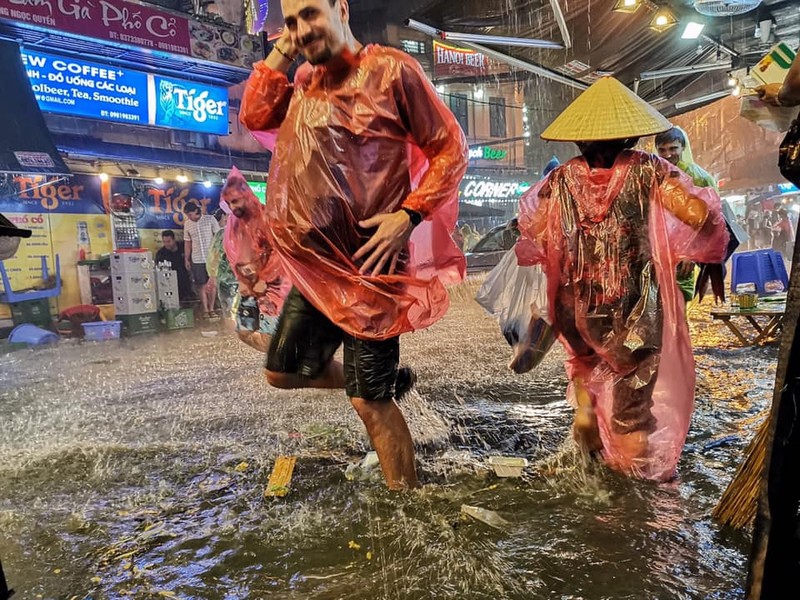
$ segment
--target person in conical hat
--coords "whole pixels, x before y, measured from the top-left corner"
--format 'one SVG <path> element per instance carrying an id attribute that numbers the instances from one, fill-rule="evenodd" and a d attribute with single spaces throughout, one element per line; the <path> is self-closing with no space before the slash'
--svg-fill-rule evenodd
<path id="1" fill-rule="evenodd" d="M 545 140 L 575 142 L 582 154 L 560 166 L 521 198 L 519 223 L 522 237 L 516 248 L 520 265 L 542 264 L 547 277 L 550 322 L 567 353 L 568 395 L 577 409 L 572 433 L 586 450 L 600 453 L 609 466 L 630 475 L 662 481 L 672 477 L 685 440 L 693 405 L 694 365 L 681 294 L 674 275 L 678 261 L 717 262 L 723 258 L 728 239 L 716 191 L 696 187 L 687 175 L 659 156 L 632 149 L 640 137 L 657 134 L 673 127 L 663 116 L 615 79 L 606 76 L 591 86 L 558 116 L 540 136 Z"/>

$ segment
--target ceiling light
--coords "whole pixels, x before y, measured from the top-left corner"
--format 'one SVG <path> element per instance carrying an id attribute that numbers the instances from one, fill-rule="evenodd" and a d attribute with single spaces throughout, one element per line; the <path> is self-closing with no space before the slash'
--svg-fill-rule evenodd
<path id="1" fill-rule="evenodd" d="M 176 180 L 180 183 L 187 183 L 189 178 L 183 173 L 180 174 L 176 176 Z"/>
<path id="2" fill-rule="evenodd" d="M 484 95 L 484 91 L 483 88 L 478 88 L 474 91 L 473 95 L 474 99 L 479 100 L 483 99 Z"/>
<path id="3" fill-rule="evenodd" d="M 439 94 L 443 94 L 445 91 L 445 87 L 442 85 L 437 85 L 435 89 Z"/>
<path id="4" fill-rule="evenodd" d="M 207 179 L 203 181 L 203 185 L 205 188 L 209 188 L 213 185 L 211 181 Z"/>
<path id="5" fill-rule="evenodd" d="M 739 82 L 737 78 L 730 75 L 727 81 L 727 85 L 732 88 L 737 86 Z"/>
<path id="6" fill-rule="evenodd" d="M 617 0 L 612 10 L 616 12 L 628 13 L 632 13 L 637 11 L 641 5 L 641 0 Z"/>
<path id="7" fill-rule="evenodd" d="M 698 23 L 693 21 L 689 21 L 686 25 L 681 37 L 683 39 L 691 39 L 693 40 L 698 39 L 705 26 L 703 23 Z"/>
<path id="8" fill-rule="evenodd" d="M 650 23 L 649 28 L 660 33 L 664 32 L 677 24 L 677 19 L 671 11 L 665 8 L 661 8 L 654 16 Z"/>
<path id="9" fill-rule="evenodd" d="M 164 182 L 164 178 L 160 176 L 158 176 L 154 178 L 153 181 L 156 185 L 162 185 Z"/>
<path id="10" fill-rule="evenodd" d="M 102 172 L 98 174 L 98 176 L 101 182 L 107 182 L 109 179 L 109 175 L 106 173 Z"/>

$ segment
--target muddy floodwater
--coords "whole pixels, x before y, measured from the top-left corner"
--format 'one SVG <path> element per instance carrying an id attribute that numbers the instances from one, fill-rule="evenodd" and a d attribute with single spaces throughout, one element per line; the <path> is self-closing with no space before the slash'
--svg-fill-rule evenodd
<path id="1" fill-rule="evenodd" d="M 403 337 L 403 361 L 420 373 L 416 391 L 401 404 L 416 440 L 423 490 L 405 494 L 388 494 L 377 471 L 357 467 L 371 447 L 343 392 L 269 390 L 261 376 L 261 357 L 224 332 L 205 338 L 199 330 L 105 343 L 63 343 L 55 348 L 0 355 L 0 555 L 9 581 L 22 599 L 51 598 L 363 599 L 724 600 L 742 597 L 750 534 L 721 529 L 709 516 L 771 399 L 778 346 L 736 348 L 729 333 L 707 319 L 707 306 L 691 309 L 698 371 L 697 407 L 676 481 L 662 485 L 631 481 L 579 460 L 568 442 L 571 410 L 564 400 L 563 354 L 556 348 L 535 373 L 517 377 L 506 369 L 510 353 L 495 324 L 472 300 L 474 282 L 453 290 L 453 309 L 432 329 Z M 283 499 L 262 497 L 275 457 L 298 456 L 290 494 Z M 484 461 L 496 454 L 526 457 L 531 463 L 521 479 L 498 479 Z M 460 514 L 464 504 L 496 512 L 495 527 Z"/>

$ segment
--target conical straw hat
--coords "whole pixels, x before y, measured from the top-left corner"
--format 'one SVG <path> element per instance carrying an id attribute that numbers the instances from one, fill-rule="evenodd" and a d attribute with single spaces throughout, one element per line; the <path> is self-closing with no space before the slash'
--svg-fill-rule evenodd
<path id="1" fill-rule="evenodd" d="M 554 141 L 570 141 L 574 142 L 623 139 L 657 134 L 672 129 L 671 123 L 655 109 L 614 78 L 606 76 L 594 83 L 569 105 L 545 130 L 541 135 L 542 139 Z"/>

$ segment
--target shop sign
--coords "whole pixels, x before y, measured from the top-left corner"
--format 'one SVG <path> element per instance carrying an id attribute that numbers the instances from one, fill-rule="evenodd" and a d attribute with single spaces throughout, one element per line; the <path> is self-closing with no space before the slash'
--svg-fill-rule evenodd
<path id="1" fill-rule="evenodd" d="M 786 182 L 788 183 L 777 183 L 779 191 L 783 194 L 790 193 L 796 193 L 800 192 L 800 188 L 794 184 Z"/>
<path id="2" fill-rule="evenodd" d="M 149 80 L 150 110 L 149 121 L 157 126 L 222 135 L 228 135 L 228 89 L 209 85 L 150 75 Z M 152 97 L 157 93 L 157 99 Z"/>
<path id="3" fill-rule="evenodd" d="M 0 18 L 19 22 L 34 28 L 95 38 L 117 45 L 121 44 L 241 66 L 247 66 L 264 56 L 261 44 L 257 37 L 241 36 L 235 31 L 212 26 L 141 4 L 120 0 L 0 0 Z"/>
<path id="4" fill-rule="evenodd" d="M 525 193 L 532 185 L 527 182 L 512 181 L 482 180 L 472 179 L 462 181 L 461 199 L 465 201 L 482 200 L 506 200 L 516 198 Z"/>
<path id="5" fill-rule="evenodd" d="M 434 39 L 432 46 L 433 51 L 434 77 L 463 76 L 482 76 L 509 71 L 507 66 L 493 60 L 481 53 L 448 45 Z"/>
<path id="6" fill-rule="evenodd" d="M 259 200 L 262 204 L 266 203 L 267 182 L 247 182 L 254 194 Z"/>
<path id="7" fill-rule="evenodd" d="M 487 146 L 480 146 L 469 149 L 469 159 L 471 160 L 475 159 L 492 160 L 503 160 L 507 157 L 508 151 Z"/>
<path id="8" fill-rule="evenodd" d="M 100 184 L 100 180 L 95 176 L 76 175 L 68 178 L 36 175 L 20 175 L 12 177 L 15 195 L 0 197 L 0 213 L 29 213 L 28 222 L 15 222 L 19 227 L 32 223 L 41 222 L 41 218 L 34 215 L 45 213 L 70 214 L 104 214 Z"/>
<path id="9" fill-rule="evenodd" d="M 25 49 L 21 52 L 26 71 L 39 106 L 43 111 L 110 121 L 156 126 L 223 135 L 228 134 L 228 100 L 225 88 L 157 76 L 137 71 Z"/>
<path id="10" fill-rule="evenodd" d="M 136 225 L 138 229 L 171 229 L 182 228 L 185 221 L 183 210 L 187 202 L 194 201 L 200 205 L 204 214 L 213 214 L 219 207 L 221 185 L 206 187 L 201 183 L 188 183 L 184 184 L 169 182 L 162 185 L 144 185 L 121 178 L 111 178 L 111 196 L 118 193 L 131 196 L 135 202 L 131 212 L 136 216 Z"/>

